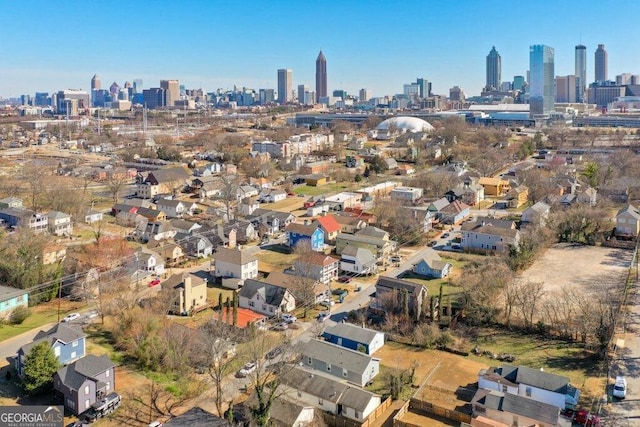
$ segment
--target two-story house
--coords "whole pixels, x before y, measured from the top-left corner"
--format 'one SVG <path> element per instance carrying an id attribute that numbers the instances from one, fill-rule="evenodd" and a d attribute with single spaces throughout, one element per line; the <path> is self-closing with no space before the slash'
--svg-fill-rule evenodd
<path id="1" fill-rule="evenodd" d="M 24 345 L 18 349 L 17 356 L 15 361 L 17 373 L 22 376 L 25 356 L 27 356 L 33 347 L 43 342 L 49 343 L 61 365 L 67 365 L 85 356 L 85 338 L 86 336 L 82 330 L 74 325 L 64 323 L 60 323 L 46 331 L 41 331 L 35 336 L 33 341 Z"/>
<path id="2" fill-rule="evenodd" d="M 373 305 L 377 308 L 392 311 L 402 306 L 405 295 L 408 300 L 409 312 L 410 316 L 414 319 L 419 319 L 425 310 L 425 305 L 428 305 L 427 296 L 427 289 L 423 285 L 400 279 L 384 276 L 380 276 L 376 283 L 376 293 L 375 300 Z"/>
<path id="3" fill-rule="evenodd" d="M 550 210 L 550 206 L 543 202 L 539 201 L 533 205 L 523 211 L 521 219 L 523 223 L 530 224 L 536 226 L 544 226 L 548 218 Z"/>
<path id="4" fill-rule="evenodd" d="M 369 249 L 352 245 L 348 245 L 342 250 L 340 262 L 340 270 L 344 272 L 356 275 L 368 275 L 377 273 L 377 258 Z"/>
<path id="5" fill-rule="evenodd" d="M 616 215 L 616 235 L 638 236 L 640 231 L 640 210 L 630 204 L 629 205 L 619 210 Z"/>
<path id="6" fill-rule="evenodd" d="M 313 286 L 312 290 L 315 297 L 314 303 L 319 303 L 331 296 L 329 286 L 313 280 L 300 279 L 300 276 L 295 276 L 292 272 L 274 271 L 269 274 L 263 281 L 270 284 L 287 288 L 297 300 L 300 303 L 305 303 L 306 294 L 301 296 L 297 295 L 300 291 L 302 286 Z"/>
<path id="7" fill-rule="evenodd" d="M 81 414 L 90 408 L 92 404 L 100 400 L 115 388 L 115 366 L 111 360 L 106 355 L 98 356 L 90 354 L 66 366 L 59 369 L 54 375 L 54 389 L 62 394 L 65 408 L 75 415 Z"/>
<path id="8" fill-rule="evenodd" d="M 345 380 L 363 387 L 374 379 L 379 372 L 379 359 L 375 358 L 370 355 L 327 342 L 316 339 L 310 339 L 301 349 L 301 364 L 313 369 Z"/>
<path id="9" fill-rule="evenodd" d="M 330 343 L 363 353 L 371 355 L 384 346 L 385 340 L 384 333 L 382 332 L 369 329 L 348 323 L 337 323 L 335 326 L 327 327 L 323 333 L 322 338 Z"/>
<path id="10" fill-rule="evenodd" d="M 48 229 L 51 234 L 58 236 L 67 236 L 71 235 L 73 231 L 73 227 L 72 223 L 71 216 L 65 213 L 56 211 L 52 211 L 47 213 L 48 221 Z"/>
<path id="11" fill-rule="evenodd" d="M 134 254 L 136 261 L 137 265 L 136 267 L 137 269 L 149 272 L 155 275 L 160 275 L 164 274 L 165 270 L 165 266 L 164 259 L 157 253 L 151 250 L 147 249 L 141 249 Z"/>
<path id="12" fill-rule="evenodd" d="M 363 229 L 358 231 L 354 234 L 343 233 L 339 233 L 336 239 L 336 252 L 339 256 L 349 246 L 354 246 L 366 249 L 375 255 L 378 261 L 385 259 L 396 249 L 396 242 L 389 239 L 388 233 L 374 227 L 368 226 Z"/>
<path id="13" fill-rule="evenodd" d="M 342 229 L 340 224 L 333 215 L 324 215 L 319 217 L 315 220 L 313 224 L 321 228 L 324 234 L 324 238 L 325 242 L 335 242 L 336 238 L 338 234 Z"/>
<path id="14" fill-rule="evenodd" d="M 513 221 L 496 219 L 485 217 L 478 217 L 475 221 L 467 222 L 461 226 L 461 246 L 464 251 L 505 252 L 510 245 L 517 246 L 519 242 L 520 235 Z"/>
<path id="15" fill-rule="evenodd" d="M 275 203 L 286 199 L 287 195 L 286 191 L 279 189 L 267 188 L 269 189 L 263 189 L 260 193 L 258 197 L 258 201 L 265 203 Z"/>
<path id="16" fill-rule="evenodd" d="M 40 214 L 28 209 L 20 208 L 7 208 L 0 211 L 0 219 L 4 220 L 5 224 L 9 227 L 14 228 L 23 227 L 28 228 L 35 233 L 47 232 L 48 228 L 48 218 L 46 215 Z"/>
<path id="17" fill-rule="evenodd" d="M 139 198 L 146 199 L 150 199 L 159 194 L 166 193 L 173 194 L 188 185 L 192 175 L 186 167 L 182 166 L 177 166 L 150 171 L 144 179 L 136 185 L 136 193 Z"/>
<path id="18" fill-rule="evenodd" d="M 293 295 L 287 288 L 251 279 L 247 279 L 238 293 L 239 301 L 239 307 L 249 309 L 256 312 L 270 316 L 280 316 L 281 314 L 289 312 L 295 309 L 295 299 Z"/>
<path id="19" fill-rule="evenodd" d="M 167 217 L 172 218 L 181 218 L 186 215 L 192 215 L 199 207 L 194 203 L 181 201 L 179 200 L 159 199 L 156 204 L 158 210 L 164 212 Z"/>
<path id="20" fill-rule="evenodd" d="M 178 244 L 174 243 L 167 243 L 157 248 L 157 252 L 161 255 L 164 261 L 166 266 L 174 266 L 180 263 L 185 259 L 185 255 L 183 250 Z"/>
<path id="21" fill-rule="evenodd" d="M 313 251 L 322 251 L 324 248 L 324 233 L 321 228 L 313 225 L 307 225 L 295 223 L 291 223 L 285 230 L 286 236 L 286 245 L 293 249 L 300 243 L 304 241 L 308 243 Z"/>
<path id="22" fill-rule="evenodd" d="M 298 274 L 316 281 L 325 285 L 328 285 L 331 281 L 336 279 L 338 275 L 338 271 L 339 261 L 333 257 L 319 253 L 312 253 L 310 254 L 305 254 L 297 258 L 294 262 L 293 274 L 298 276 Z"/>
<path id="23" fill-rule="evenodd" d="M 21 289 L 5 286 L 0 286 L 0 319 L 7 319 L 17 307 L 28 307 L 28 291 Z"/>
<path id="24" fill-rule="evenodd" d="M 563 427 L 571 427 L 572 423 L 569 418 L 561 416 L 559 408 L 542 402 L 512 394 L 499 392 L 493 390 L 479 389 L 475 394 L 471 401 L 472 413 L 474 417 L 471 425 L 478 426 L 514 426 Z"/>
<path id="25" fill-rule="evenodd" d="M 254 198 L 247 197 L 242 199 L 238 206 L 238 211 L 240 215 L 244 216 L 248 216 L 252 214 L 256 210 L 260 208 L 260 203 Z"/>
<path id="26" fill-rule="evenodd" d="M 210 239 L 202 234 L 195 233 L 188 235 L 177 235 L 181 245 L 185 253 L 190 256 L 200 258 L 206 258 L 212 255 L 214 247 Z"/>
<path id="27" fill-rule="evenodd" d="M 215 276 L 219 277 L 245 279 L 255 279 L 258 275 L 258 259 L 247 251 L 238 249 L 231 249 L 223 247 L 219 247 L 214 254 L 212 264 L 215 270 Z"/>
<path id="28" fill-rule="evenodd" d="M 172 305 L 169 311 L 174 314 L 187 315 L 196 311 L 207 304 L 207 281 L 193 274 L 186 273 L 175 274 L 166 280 L 161 284 L 162 288 L 162 292 L 166 292 L 171 294 Z"/>
<path id="29" fill-rule="evenodd" d="M 438 211 L 437 216 L 441 223 L 446 224 L 457 224 L 470 215 L 470 207 L 467 205 L 457 200 L 455 200 Z"/>

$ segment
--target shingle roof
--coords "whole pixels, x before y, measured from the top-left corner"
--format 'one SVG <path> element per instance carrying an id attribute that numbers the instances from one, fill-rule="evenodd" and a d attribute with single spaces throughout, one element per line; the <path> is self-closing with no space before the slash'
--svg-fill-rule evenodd
<path id="1" fill-rule="evenodd" d="M 338 260 L 330 256 L 317 252 L 313 252 L 302 255 L 295 260 L 293 264 L 307 264 L 319 266 L 327 266 L 339 262 Z"/>
<path id="2" fill-rule="evenodd" d="M 215 415 L 210 413 L 199 407 L 193 407 L 181 415 L 175 417 L 164 423 L 164 426 L 171 427 L 225 427 L 230 426 L 228 421 Z"/>
<path id="3" fill-rule="evenodd" d="M 361 375 L 369 369 L 369 365 L 374 358 L 372 356 L 342 347 L 328 342 L 315 339 L 312 339 L 304 345 L 301 352 L 304 356 L 317 359 L 335 366 L 338 366 L 351 372 Z"/>
<path id="4" fill-rule="evenodd" d="M 160 169 L 149 172 L 147 179 L 148 181 L 151 175 L 159 183 L 168 183 L 174 181 L 183 181 L 188 179 L 192 176 L 185 167 L 181 166 L 175 167 Z"/>
<path id="5" fill-rule="evenodd" d="M 47 342 L 52 346 L 57 340 L 65 344 L 73 342 L 86 336 L 80 328 L 64 323 L 60 323 L 45 331 L 42 330 L 36 334 L 33 341 L 22 346 L 21 349 L 23 354 L 27 354 L 34 346 L 42 342 Z"/>
<path id="6" fill-rule="evenodd" d="M 480 405 L 484 407 L 508 413 L 519 415 L 527 418 L 545 423 L 547 425 L 557 425 L 559 413 L 559 408 L 549 404 L 537 401 L 533 399 L 509 393 L 503 393 L 492 390 L 487 390 L 479 389 L 472 399 L 472 403 Z"/>
<path id="7" fill-rule="evenodd" d="M 347 323 L 339 323 L 334 326 L 326 328 L 322 336 L 328 335 L 340 337 L 349 339 L 359 343 L 371 343 L 380 332 L 374 330 L 361 327 Z"/>
<path id="8" fill-rule="evenodd" d="M 360 247 L 353 245 L 349 245 L 344 248 L 341 255 L 351 256 L 355 258 L 364 266 L 368 267 L 375 264 L 377 261 L 375 255 L 369 250 L 365 248 Z"/>
<path id="9" fill-rule="evenodd" d="M 99 375 L 115 367 L 112 361 L 106 355 L 98 356 L 90 354 L 58 370 L 57 373 L 64 385 L 72 389 L 77 391 L 82 385 L 87 378 L 95 379 Z"/>
<path id="10" fill-rule="evenodd" d="M 569 378 L 522 366 L 515 367 L 507 365 L 502 365 L 497 371 L 504 377 L 515 383 L 529 385 L 538 388 L 564 394 L 567 392 L 567 387 L 569 383 Z"/>
<path id="11" fill-rule="evenodd" d="M 456 214 L 461 212 L 464 210 L 469 208 L 469 206 L 457 200 L 454 200 L 454 201 L 450 203 L 446 206 L 441 209 L 440 208 L 440 212 L 447 213 L 451 213 Z"/>
<path id="12" fill-rule="evenodd" d="M 379 285 L 381 287 L 393 289 L 406 289 L 412 293 L 417 294 L 426 289 L 423 285 L 400 279 L 393 278 L 385 276 L 379 276 L 378 280 L 376 284 L 376 289 Z"/>
<path id="13" fill-rule="evenodd" d="M 259 293 L 264 301 L 268 304 L 274 306 L 279 306 L 288 290 L 284 287 L 251 279 L 247 279 L 238 294 L 240 297 L 244 297 L 250 299 L 257 293 Z"/>
<path id="14" fill-rule="evenodd" d="M 307 225 L 295 223 L 291 223 L 286 227 L 285 231 L 307 236 L 312 236 L 317 229 L 317 227 L 312 225 Z"/>
<path id="15" fill-rule="evenodd" d="M 437 270 L 443 270 L 448 263 L 442 260 L 438 253 L 430 248 L 426 248 L 428 249 L 424 251 L 425 255 L 421 260 L 425 261 L 426 264 L 431 268 Z"/>
<path id="16" fill-rule="evenodd" d="M 387 239 L 389 235 L 388 232 L 385 231 L 379 228 L 372 226 L 368 226 L 356 232 L 355 234 L 359 236 L 367 236 L 379 239 Z"/>
<path id="17" fill-rule="evenodd" d="M 449 203 L 448 199 L 444 198 L 442 198 L 432 202 L 429 206 L 430 210 L 440 211 L 441 210 L 445 207 L 449 205 Z"/>
<path id="18" fill-rule="evenodd" d="M 247 251 L 236 249 L 231 249 L 223 247 L 218 247 L 215 252 L 213 256 L 216 261 L 221 261 L 231 263 L 237 265 L 244 265 L 254 261 L 258 258 L 251 254 Z"/>
<path id="19" fill-rule="evenodd" d="M 627 213 L 633 217 L 638 220 L 640 220 L 640 211 L 636 208 L 630 204 L 627 207 L 620 209 L 616 215 L 616 217 L 621 215 L 625 213 Z"/>
<path id="20" fill-rule="evenodd" d="M 22 295 L 28 294 L 28 291 L 11 287 L 5 286 L 0 286 L 0 301 L 6 301 L 15 297 Z"/>

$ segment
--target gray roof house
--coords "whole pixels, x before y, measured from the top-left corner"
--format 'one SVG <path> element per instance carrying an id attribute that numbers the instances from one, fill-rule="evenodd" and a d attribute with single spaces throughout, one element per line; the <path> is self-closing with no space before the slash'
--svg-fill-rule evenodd
<path id="1" fill-rule="evenodd" d="M 379 359 L 373 357 L 367 354 L 353 350 L 328 342 L 315 339 L 312 339 L 301 348 L 301 363 L 311 368 L 342 379 L 362 387 L 371 382 L 379 372 Z"/>
<path id="2" fill-rule="evenodd" d="M 13 197 L 5 197 L 7 198 L 0 199 L 0 209 L 11 208 L 22 208 L 23 206 L 23 200 L 19 198 Z"/>
<path id="3" fill-rule="evenodd" d="M 46 342 L 50 345 L 59 361 L 61 365 L 66 365 L 75 361 L 85 356 L 85 341 L 86 335 L 80 328 L 70 324 L 64 323 L 60 323 L 45 331 L 41 331 L 37 333 L 32 342 L 26 344 L 18 349 L 15 365 L 19 375 L 22 375 L 22 371 L 24 364 L 24 358 L 30 352 L 32 348 L 41 343 Z"/>
<path id="4" fill-rule="evenodd" d="M 28 307 L 28 290 L 19 289 L 12 287 L 4 286 L 0 286 L 0 320 L 10 316 L 14 309 L 20 306 Z"/>
<path id="5" fill-rule="evenodd" d="M 199 407 L 193 407 L 184 413 L 171 419 L 162 425 L 168 427 L 232 427 L 228 420 L 219 417 Z"/>
<path id="6" fill-rule="evenodd" d="M 239 300 L 239 306 L 256 312 L 270 316 L 279 316 L 280 314 L 292 311 L 295 307 L 295 299 L 293 295 L 287 288 L 251 279 L 247 279 L 238 294 Z"/>
<path id="7" fill-rule="evenodd" d="M 386 310 L 401 309 L 401 304 L 402 296 L 405 291 L 407 292 L 410 315 L 415 319 L 419 319 L 423 313 L 425 301 L 427 297 L 427 289 L 423 285 L 400 279 L 384 276 L 380 276 L 376 284 L 376 297 L 373 305 L 377 308 Z"/>
<path id="8" fill-rule="evenodd" d="M 425 256 L 418 262 L 414 265 L 412 270 L 415 274 L 429 278 L 443 278 L 449 276 L 452 266 L 452 264 L 442 260 L 438 253 L 432 249 L 428 248 L 425 252 Z"/>
<path id="9" fill-rule="evenodd" d="M 471 403 L 473 414 L 476 416 L 480 415 L 507 425 L 535 425 L 543 427 L 570 427 L 573 423 L 567 418 L 560 417 L 560 409 L 552 405 L 537 401 L 533 399 L 507 393 L 503 393 L 492 390 L 487 390 L 479 389 L 472 399 Z"/>
<path id="10" fill-rule="evenodd" d="M 550 206 L 546 203 L 540 201 L 531 206 L 523 211 L 522 216 L 522 222 L 538 226 L 544 226 L 548 217 L 550 210 Z"/>
<path id="11" fill-rule="evenodd" d="M 98 356 L 90 354 L 65 367 L 59 369 L 54 375 L 54 389 L 63 395 L 65 408 L 75 415 L 81 414 L 90 408 L 93 403 L 100 400 L 115 388 L 115 366 L 111 360 L 106 355 Z"/>
<path id="12" fill-rule="evenodd" d="M 326 372 L 313 371 L 297 365 L 282 375 L 281 380 L 286 387 L 285 392 L 290 398 L 338 416 L 361 422 L 365 421 L 381 404 L 380 396 L 332 376 Z"/>

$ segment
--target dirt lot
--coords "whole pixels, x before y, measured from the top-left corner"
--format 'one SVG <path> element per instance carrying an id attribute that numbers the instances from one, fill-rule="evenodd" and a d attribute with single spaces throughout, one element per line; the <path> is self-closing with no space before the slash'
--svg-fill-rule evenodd
<path id="1" fill-rule="evenodd" d="M 527 271 L 522 274 L 521 279 L 531 282 L 544 282 L 546 294 L 557 292 L 569 288 L 580 288 L 588 292 L 601 290 L 603 285 L 612 286 L 620 286 L 624 281 L 628 267 L 632 257 L 632 251 L 620 249 L 564 244 L 557 244 L 547 250 Z"/>

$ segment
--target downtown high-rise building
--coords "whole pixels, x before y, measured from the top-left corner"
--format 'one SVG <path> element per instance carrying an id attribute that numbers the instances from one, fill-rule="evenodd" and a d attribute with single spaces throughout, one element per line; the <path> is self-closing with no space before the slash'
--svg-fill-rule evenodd
<path id="1" fill-rule="evenodd" d="M 608 78 L 608 54 L 605 48 L 604 44 L 599 44 L 595 52 L 595 82 L 605 82 Z"/>
<path id="2" fill-rule="evenodd" d="M 529 89 L 530 117 L 533 118 L 549 115 L 554 110 L 555 91 L 554 48 L 544 45 L 532 45 L 530 48 L 530 74 Z"/>
<path id="3" fill-rule="evenodd" d="M 587 85 L 586 74 L 586 61 L 587 55 L 586 50 L 586 46 L 582 45 L 576 45 L 575 48 L 575 66 L 576 88 L 576 98 L 578 102 L 585 102 L 586 83 Z"/>
<path id="4" fill-rule="evenodd" d="M 419 94 L 420 98 L 427 98 L 431 96 L 431 84 L 427 79 L 423 78 L 418 78 L 417 77 L 416 82 L 419 87 Z"/>
<path id="5" fill-rule="evenodd" d="M 372 92 L 370 89 L 362 88 L 359 92 L 359 101 L 362 102 L 367 102 L 372 96 Z"/>
<path id="6" fill-rule="evenodd" d="M 327 78 L 327 62 L 325 56 L 321 50 L 318 55 L 316 62 L 316 92 L 317 102 L 322 97 L 326 97 L 328 93 Z"/>
<path id="7" fill-rule="evenodd" d="M 293 87 L 292 86 L 292 69 L 278 69 L 277 73 L 278 103 L 281 104 L 285 104 L 291 101 Z"/>
<path id="8" fill-rule="evenodd" d="M 166 104 L 165 106 L 169 107 L 173 107 L 176 101 L 180 100 L 180 93 L 179 80 L 160 80 L 160 88 L 166 90 Z"/>
<path id="9" fill-rule="evenodd" d="M 101 81 L 100 77 L 96 74 L 95 73 L 91 80 L 90 87 L 91 87 L 90 100 L 91 106 L 95 106 L 97 96 L 96 91 L 102 90 L 101 89 Z"/>
<path id="10" fill-rule="evenodd" d="M 560 103 L 573 103 L 577 102 L 577 95 L 576 91 L 577 87 L 577 79 L 579 78 L 574 75 L 568 75 L 566 76 L 557 76 L 555 84 L 556 86 L 556 95 L 555 102 Z"/>
<path id="11" fill-rule="evenodd" d="M 501 58 L 494 45 L 486 58 L 486 90 L 497 90 L 500 88 L 501 80 Z"/>

